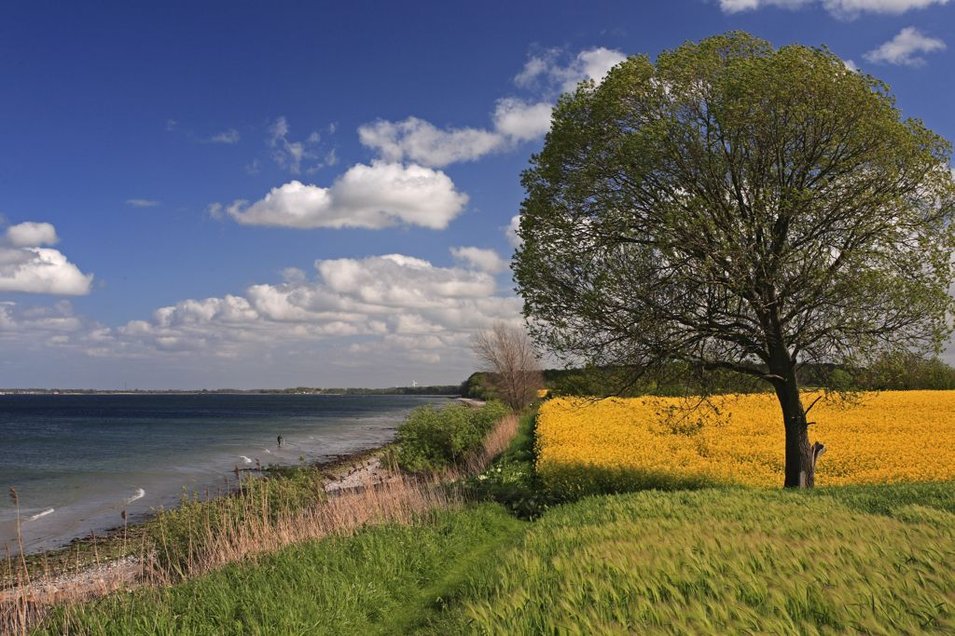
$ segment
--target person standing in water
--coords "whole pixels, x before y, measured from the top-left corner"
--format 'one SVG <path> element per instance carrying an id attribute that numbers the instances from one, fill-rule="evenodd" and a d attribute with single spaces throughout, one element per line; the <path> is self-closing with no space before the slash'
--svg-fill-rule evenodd
<path id="1" fill-rule="evenodd" d="M 283 437 L 282 435 L 278 435 L 277 437 L 277 441 L 278 447 L 281 447 L 283 442 Z"/>

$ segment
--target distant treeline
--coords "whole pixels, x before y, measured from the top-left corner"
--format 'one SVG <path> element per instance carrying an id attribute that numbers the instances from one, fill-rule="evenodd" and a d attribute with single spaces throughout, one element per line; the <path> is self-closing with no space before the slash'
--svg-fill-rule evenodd
<path id="1" fill-rule="evenodd" d="M 431 385 L 427 386 L 376 388 L 318 388 L 300 387 L 271 391 L 275 393 L 341 395 L 439 395 L 456 396 L 460 394 L 460 385 Z"/>
<path id="2" fill-rule="evenodd" d="M 681 395 L 701 393 L 746 393 L 767 391 L 770 387 L 766 382 L 748 375 L 727 371 L 704 372 L 690 365 L 674 363 L 652 373 L 640 373 L 638 369 L 622 367 L 598 367 L 563 369 L 548 369 L 543 372 L 545 386 L 552 395 L 617 395 L 626 397 L 644 395 Z M 828 364 L 806 364 L 798 372 L 800 385 L 808 389 L 819 387 L 854 390 L 955 390 L 955 368 L 938 359 L 925 359 L 913 355 L 895 354 L 883 358 L 867 368 L 851 368 Z M 476 399 L 488 399 L 495 398 L 491 373 L 478 372 L 471 375 L 460 387 L 461 396 Z"/>

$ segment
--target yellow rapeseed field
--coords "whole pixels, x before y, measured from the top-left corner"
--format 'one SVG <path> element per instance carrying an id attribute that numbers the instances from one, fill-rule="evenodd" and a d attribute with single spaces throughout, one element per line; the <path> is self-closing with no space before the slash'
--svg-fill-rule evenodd
<path id="1" fill-rule="evenodd" d="M 735 483 L 762 486 L 780 486 L 783 480 L 784 436 L 780 408 L 773 394 L 713 397 L 718 414 L 705 408 L 686 418 L 665 414 L 683 403 L 674 398 L 611 398 L 597 401 L 580 398 L 557 398 L 546 402 L 541 408 L 537 429 L 539 450 L 538 470 L 545 479 L 552 477 L 557 484 L 566 482 L 568 475 L 598 472 L 625 474 L 630 472 L 709 482 Z M 821 440 L 828 449 L 818 463 L 816 485 L 955 480 L 955 391 L 902 391 L 865 394 L 858 403 L 819 402 L 809 413 L 811 441 Z M 814 396 L 806 395 L 803 402 L 808 404 Z"/>

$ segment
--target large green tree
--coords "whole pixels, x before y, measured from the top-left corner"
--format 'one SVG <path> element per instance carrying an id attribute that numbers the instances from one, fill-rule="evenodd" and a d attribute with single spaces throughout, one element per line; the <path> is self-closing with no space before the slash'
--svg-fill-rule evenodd
<path id="1" fill-rule="evenodd" d="M 785 486 L 812 486 L 820 443 L 810 445 L 797 372 L 805 362 L 860 364 L 889 350 L 936 352 L 951 332 L 955 189 L 949 167 L 951 146 L 917 120 L 902 118 L 886 85 L 870 76 L 851 71 L 832 52 L 801 46 L 779 48 L 744 33 L 729 33 L 662 53 L 653 64 L 646 56 L 631 57 L 613 69 L 599 85 L 585 83 L 559 101 L 545 145 L 522 176 L 526 192 L 514 262 L 515 280 L 536 340 L 572 360 L 645 369 L 681 362 L 705 370 L 732 370 L 766 380 L 779 398 L 785 433 Z"/>

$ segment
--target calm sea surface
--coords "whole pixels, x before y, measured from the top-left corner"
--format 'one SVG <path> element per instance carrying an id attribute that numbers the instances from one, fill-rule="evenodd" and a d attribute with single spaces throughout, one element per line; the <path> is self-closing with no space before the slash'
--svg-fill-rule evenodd
<path id="1" fill-rule="evenodd" d="M 314 461 L 375 446 L 391 440 L 396 425 L 417 405 L 447 402 L 446 398 L 396 396 L 218 395 L 34 395 L 1 395 L 0 404 L 0 557 L 6 544 L 15 552 L 17 511 L 7 492 L 13 486 L 19 494 L 22 530 L 27 552 L 63 545 L 72 539 L 121 525 L 124 508 L 134 522 L 156 507 L 174 505 L 185 491 L 214 493 L 225 488 L 235 466 L 252 468 L 257 460 L 263 465 Z M 277 446 L 277 435 L 284 437 L 282 447 Z"/>

